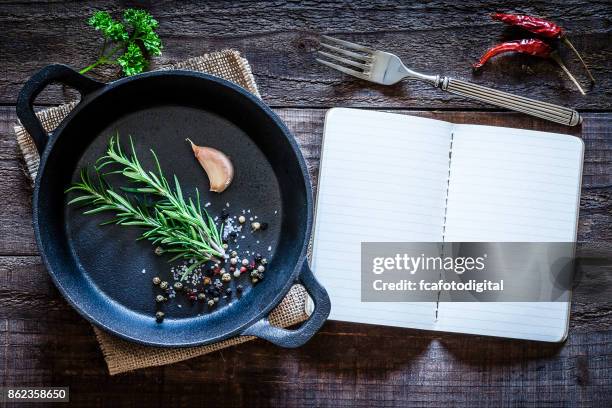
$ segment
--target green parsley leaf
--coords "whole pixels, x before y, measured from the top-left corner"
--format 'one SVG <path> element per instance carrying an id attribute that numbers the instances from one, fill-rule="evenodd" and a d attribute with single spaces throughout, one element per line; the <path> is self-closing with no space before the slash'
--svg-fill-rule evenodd
<path id="1" fill-rule="evenodd" d="M 158 22 L 145 10 L 128 8 L 123 12 L 123 22 L 115 20 L 107 11 L 96 11 L 88 20 L 88 24 L 96 30 L 100 31 L 105 40 L 104 46 L 101 55 L 97 61 L 79 72 L 84 73 L 102 64 L 115 64 L 121 66 L 124 74 L 129 76 L 143 72 L 148 66 L 147 57 L 161 55 L 163 47 L 161 39 L 154 30 L 158 27 Z"/>
<path id="2" fill-rule="evenodd" d="M 129 45 L 125 53 L 118 58 L 117 61 L 122 68 L 124 72 L 127 76 L 138 74 L 144 71 L 147 66 L 147 62 L 139 46 L 133 42 L 129 44 Z"/>
<path id="3" fill-rule="evenodd" d="M 108 12 L 102 11 L 97 11 L 88 21 L 89 25 L 97 30 L 102 32 L 103 36 L 108 39 L 114 41 L 126 41 L 129 37 L 127 30 L 123 24 L 113 19 Z"/>
<path id="4" fill-rule="evenodd" d="M 126 9 L 124 12 L 123 17 L 126 22 L 134 28 L 134 30 L 144 33 L 151 31 L 157 27 L 158 23 L 147 11 L 138 9 Z"/>

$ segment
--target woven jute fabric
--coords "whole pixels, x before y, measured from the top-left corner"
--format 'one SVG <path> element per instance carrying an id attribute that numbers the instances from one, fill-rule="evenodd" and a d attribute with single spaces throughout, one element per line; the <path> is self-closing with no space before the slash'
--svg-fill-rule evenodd
<path id="1" fill-rule="evenodd" d="M 252 336 L 239 336 L 213 344 L 186 348 L 161 348 L 145 346 L 120 339 L 94 326 L 94 331 L 99 343 L 111 375 L 146 367 L 165 365 L 188 359 L 252 340 Z M 203 72 L 217 76 L 236 83 L 259 97 L 259 93 L 247 60 L 234 50 L 223 50 L 187 60 L 162 69 L 183 69 Z M 303 286 L 298 284 L 293 286 L 281 303 L 271 312 L 269 319 L 271 324 L 281 327 L 287 327 L 301 322 L 307 319 L 305 308 L 308 295 Z M 25 161 L 31 180 L 35 180 L 39 164 L 39 155 L 32 138 L 19 123 L 15 129 L 18 144 Z M 37 115 L 47 132 L 54 130 L 77 103 L 73 102 L 41 111 Z"/>

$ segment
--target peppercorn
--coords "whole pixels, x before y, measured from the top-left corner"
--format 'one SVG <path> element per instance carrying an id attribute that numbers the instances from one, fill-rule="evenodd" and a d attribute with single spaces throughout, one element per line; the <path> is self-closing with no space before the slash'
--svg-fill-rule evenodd
<path id="1" fill-rule="evenodd" d="M 237 259 L 236 257 L 232 257 L 231 259 L 230 257 L 230 264 L 235 265 L 237 264 Z"/>
<path id="2" fill-rule="evenodd" d="M 162 248 L 159 246 L 157 246 L 154 251 L 155 254 L 159 256 L 161 256 L 164 252 L 163 248 Z"/>
<path id="3" fill-rule="evenodd" d="M 207 276 L 203 278 L 203 284 L 205 285 L 209 285 L 211 282 L 211 278 Z"/>
<path id="4" fill-rule="evenodd" d="M 267 258 L 263 258 L 261 261 L 262 266 L 263 265 L 266 265 L 268 262 Z"/>
<path id="5" fill-rule="evenodd" d="M 166 281 L 162 281 L 159 286 L 160 286 L 161 289 L 167 289 L 168 287 L 168 282 Z"/>
<path id="6" fill-rule="evenodd" d="M 221 273 L 221 269 L 217 266 L 215 266 L 213 270 L 213 274 L 216 275 L 220 274 Z"/>
<path id="7" fill-rule="evenodd" d="M 232 294 L 232 290 L 231 288 L 227 288 L 225 291 L 226 295 L 228 295 L 228 296 Z"/>
<path id="8" fill-rule="evenodd" d="M 159 303 L 163 302 L 167 300 L 163 295 L 157 295 L 155 300 Z"/>
<path id="9" fill-rule="evenodd" d="M 152 279 L 152 283 L 155 285 L 159 285 L 161 283 L 161 279 L 157 276 Z"/>
<path id="10" fill-rule="evenodd" d="M 240 273 L 245 273 L 247 270 L 248 269 L 244 266 L 243 265 L 240 269 Z"/>
<path id="11" fill-rule="evenodd" d="M 205 300 L 206 298 L 206 297 L 205 293 L 201 292 L 197 295 L 198 300 Z"/>
<path id="12" fill-rule="evenodd" d="M 163 320 L 165 316 L 164 312 L 161 311 L 157 311 L 155 316 L 158 323 L 161 323 Z"/>
<path id="13" fill-rule="evenodd" d="M 213 300 L 216 304 L 217 303 L 219 302 L 219 297 L 217 296 L 218 297 L 214 297 Z"/>
<path id="14" fill-rule="evenodd" d="M 252 281 L 253 284 L 255 284 L 259 281 L 258 280 L 257 278 L 253 278 Z"/>
<path id="15" fill-rule="evenodd" d="M 233 275 L 233 276 L 237 278 L 240 277 L 241 274 L 239 270 L 234 270 Z"/>
<path id="16" fill-rule="evenodd" d="M 237 237 L 237 232 L 233 231 L 228 234 L 228 238 L 233 239 L 235 241 Z"/>
<path id="17" fill-rule="evenodd" d="M 213 299 L 209 299 L 207 303 L 209 307 L 213 307 L 215 304 L 215 303 Z"/>
<path id="18" fill-rule="evenodd" d="M 244 260 L 243 258 L 241 263 L 243 266 L 247 266 L 249 263 L 248 259 L 245 258 Z"/>
<path id="19" fill-rule="evenodd" d="M 221 220 L 225 221 L 229 216 L 229 212 L 225 209 L 224 208 L 221 212 L 221 217 L 220 215 Z"/>
<path id="20" fill-rule="evenodd" d="M 214 284 L 214 286 L 218 289 L 223 287 L 223 283 L 218 279 L 215 279 Z"/>
<path id="21" fill-rule="evenodd" d="M 236 258 L 238 254 L 237 253 L 235 250 L 233 250 L 230 255 L 232 258 Z"/>
<path id="22" fill-rule="evenodd" d="M 227 250 L 229 246 L 228 245 L 227 243 L 223 243 L 222 247 L 223 247 L 224 250 Z"/>
<path id="23" fill-rule="evenodd" d="M 262 265 L 260 265 L 257 267 L 257 271 L 262 273 L 263 272 L 265 271 L 265 267 Z"/>
<path id="24" fill-rule="evenodd" d="M 267 230 L 269 225 L 267 224 L 269 223 L 264 223 L 266 222 L 262 223 L 261 222 L 260 229 L 260 230 L 264 231 Z"/>
<path id="25" fill-rule="evenodd" d="M 188 297 L 190 301 L 195 301 L 196 299 L 197 298 L 195 293 L 191 293 Z"/>
<path id="26" fill-rule="evenodd" d="M 240 224 L 244 224 L 246 222 L 246 218 L 245 217 L 241 215 L 242 216 L 239 216 L 238 220 Z"/>
<path id="27" fill-rule="evenodd" d="M 258 263 L 262 261 L 263 258 L 261 254 L 258 253 L 254 258 L 255 262 L 259 262 Z"/>
<path id="28" fill-rule="evenodd" d="M 238 293 L 244 292 L 243 291 L 244 289 L 242 285 L 237 285 L 236 289 Z"/>
<path id="29" fill-rule="evenodd" d="M 258 271 L 255 270 L 251 272 L 250 275 L 253 278 L 260 276 L 259 275 Z"/>
<path id="30" fill-rule="evenodd" d="M 183 289 L 183 284 L 180 282 L 175 282 L 173 286 L 175 290 L 179 291 Z"/>
<path id="31" fill-rule="evenodd" d="M 228 273 L 224 273 L 221 278 L 223 282 L 227 282 L 231 281 L 231 275 Z"/>
<path id="32" fill-rule="evenodd" d="M 252 222 L 251 225 L 252 230 L 255 231 L 259 230 L 261 226 L 262 225 L 258 222 Z"/>

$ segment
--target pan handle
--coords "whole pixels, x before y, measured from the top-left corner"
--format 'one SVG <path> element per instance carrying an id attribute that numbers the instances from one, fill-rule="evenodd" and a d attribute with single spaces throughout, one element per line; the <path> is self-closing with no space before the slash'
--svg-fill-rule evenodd
<path id="1" fill-rule="evenodd" d="M 41 91 L 47 86 L 53 82 L 57 82 L 75 88 L 80 94 L 82 99 L 88 94 L 105 85 L 105 84 L 80 74 L 68 66 L 59 64 L 53 64 L 45 67 L 31 77 L 22 88 L 17 100 L 16 109 L 17 115 L 21 123 L 33 139 L 39 153 L 41 155 L 48 141 L 49 135 L 45 130 L 35 114 L 33 106 L 34 101 Z"/>
<path id="2" fill-rule="evenodd" d="M 330 300 L 326 291 L 315 278 L 308 264 L 307 260 L 305 260 L 300 273 L 299 278 L 300 283 L 304 286 L 314 302 L 314 309 L 308 320 L 303 323 L 300 327 L 294 330 L 290 330 L 277 327 L 270 324 L 267 316 L 258 321 L 244 331 L 241 335 L 250 335 L 267 340 L 278 346 L 289 348 L 295 348 L 304 344 L 320 329 L 330 313 Z"/>

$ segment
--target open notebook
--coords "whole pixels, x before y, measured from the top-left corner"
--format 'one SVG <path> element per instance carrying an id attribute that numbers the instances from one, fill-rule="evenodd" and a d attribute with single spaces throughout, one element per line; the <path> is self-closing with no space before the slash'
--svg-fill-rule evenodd
<path id="1" fill-rule="evenodd" d="M 327 289 L 332 301 L 331 319 L 355 322 L 556 342 L 566 338 L 569 318 L 569 302 L 450 303 L 437 301 L 412 303 L 361 303 L 360 244 L 366 242 L 573 242 L 576 238 L 583 154 L 582 139 L 566 135 L 496 127 L 456 124 L 411 116 L 353 109 L 334 108 L 326 116 L 317 201 L 312 267 L 315 274 Z"/>

